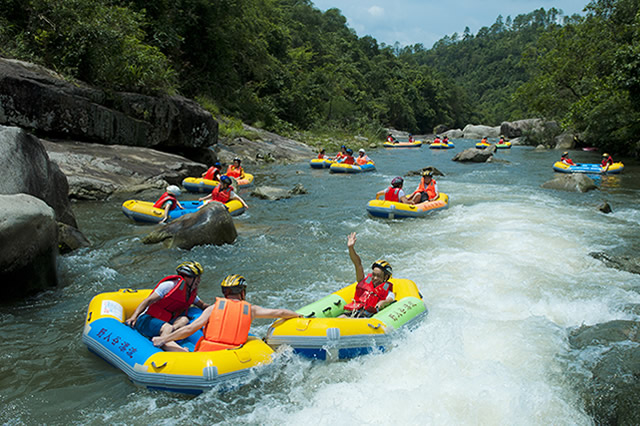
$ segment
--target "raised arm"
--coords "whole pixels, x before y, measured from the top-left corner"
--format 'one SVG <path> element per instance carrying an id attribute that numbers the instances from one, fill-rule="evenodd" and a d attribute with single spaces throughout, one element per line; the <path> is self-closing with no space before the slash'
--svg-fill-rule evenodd
<path id="1" fill-rule="evenodd" d="M 356 233 L 352 232 L 348 237 L 348 241 L 347 243 L 349 254 L 351 260 L 354 265 L 356 273 L 356 279 L 359 283 L 364 277 L 364 272 L 360 256 L 356 252 L 354 247 L 356 242 Z"/>

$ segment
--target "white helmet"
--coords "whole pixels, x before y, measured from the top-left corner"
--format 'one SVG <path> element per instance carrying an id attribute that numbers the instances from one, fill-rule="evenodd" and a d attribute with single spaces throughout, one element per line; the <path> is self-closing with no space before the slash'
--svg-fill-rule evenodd
<path id="1" fill-rule="evenodd" d="M 166 188 L 166 192 L 171 194 L 175 196 L 180 196 L 181 194 L 180 188 L 178 186 L 174 185 L 170 185 Z"/>
<path id="2" fill-rule="evenodd" d="M 364 153 L 365 153 L 365 151 L 362 147 L 360 150 L 359 148 L 359 152 Z"/>

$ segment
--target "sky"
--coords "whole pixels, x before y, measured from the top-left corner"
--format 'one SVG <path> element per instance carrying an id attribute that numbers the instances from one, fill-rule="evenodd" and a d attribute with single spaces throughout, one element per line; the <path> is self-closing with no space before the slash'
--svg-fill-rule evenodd
<path id="1" fill-rule="evenodd" d="M 568 16 L 581 12 L 590 0 L 312 0 L 315 7 L 323 11 L 332 8 L 340 9 L 350 28 L 354 29 L 359 37 L 369 35 L 373 37 L 381 44 L 393 45 L 397 42 L 404 47 L 420 43 L 427 49 L 446 35 L 451 35 L 456 32 L 461 36 L 467 26 L 472 34 L 476 34 L 481 27 L 490 27 L 501 14 L 504 22 L 509 15 L 513 20 L 517 15 L 529 13 L 540 8 L 548 10 L 554 7 Z"/>

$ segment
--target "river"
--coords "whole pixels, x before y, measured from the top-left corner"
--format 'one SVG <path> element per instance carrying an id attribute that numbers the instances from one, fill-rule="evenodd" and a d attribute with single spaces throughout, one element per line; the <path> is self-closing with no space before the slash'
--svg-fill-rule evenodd
<path id="1" fill-rule="evenodd" d="M 640 303 L 640 276 L 612 269 L 588 255 L 595 250 L 628 256 L 640 249 L 640 169 L 629 160 L 624 174 L 598 178 L 600 190 L 582 194 L 541 189 L 541 184 L 555 177 L 551 166 L 560 153 L 517 146 L 494 155 L 507 162 L 475 164 L 452 162 L 452 156 L 476 141 L 456 140 L 455 150 L 406 149 L 368 151 L 378 171 L 357 175 L 334 175 L 302 163 L 254 168 L 257 184 L 290 188 L 301 182 L 310 193 L 274 202 L 259 200 L 241 191 L 251 208 L 235 220 L 239 235 L 235 245 L 199 247 L 189 251 L 144 245 L 139 240 L 155 226 L 131 223 L 120 211 L 121 200 L 74 203 L 74 209 L 81 229 L 93 243 L 92 248 L 59 258 L 60 287 L 25 301 L 0 307 L 0 422 L 11 424 L 322 424 L 450 424 L 587 425 L 593 422 L 583 409 L 578 390 L 593 352 L 570 349 L 567 335 L 572 328 L 619 319 L 639 320 L 626 306 Z M 380 257 L 392 263 L 395 276 L 415 280 L 428 305 L 429 315 L 414 331 L 401 333 L 389 351 L 342 362 L 314 362 L 283 352 L 272 367 L 261 372 L 249 383 L 227 394 L 211 391 L 195 397 L 143 389 L 132 384 L 124 374 L 89 352 L 80 339 L 89 300 L 96 294 L 121 288 L 150 288 L 183 260 L 198 260 L 206 268 L 199 294 L 207 301 L 219 295 L 219 283 L 227 274 L 238 273 L 248 278 L 248 301 L 266 307 L 299 308 L 353 281 L 356 275 L 347 255 L 346 236 L 356 230 L 356 248 L 366 266 Z M 365 206 L 378 190 L 385 188 L 394 176 L 432 165 L 445 174 L 437 178 L 439 190 L 450 195 L 451 207 L 423 219 L 389 221 L 367 217 Z M 599 154 L 575 151 L 571 157 L 580 162 L 598 162 Z M 269 320 L 255 321 L 253 331 L 260 336 L 266 332 Z M 606 199 L 614 211 L 606 216 L 595 208 Z M 407 177 L 404 189 L 413 190 L 418 183 L 418 177 Z"/>

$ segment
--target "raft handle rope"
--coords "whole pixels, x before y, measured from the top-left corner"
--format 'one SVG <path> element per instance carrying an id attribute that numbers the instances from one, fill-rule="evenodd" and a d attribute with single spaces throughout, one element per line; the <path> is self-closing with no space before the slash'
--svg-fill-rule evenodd
<path id="1" fill-rule="evenodd" d="M 375 325 L 375 326 L 369 323 L 368 322 L 368 326 L 375 330 L 379 329 L 381 326 L 381 324 L 380 323 Z"/>
<path id="2" fill-rule="evenodd" d="M 310 318 L 315 317 L 315 312 L 313 311 L 307 315 L 303 316 L 306 318 Z"/>
<path id="3" fill-rule="evenodd" d="M 330 311 L 331 313 L 331 307 L 328 307 L 324 309 L 321 311 L 325 314 L 329 313 Z"/>
<path id="4" fill-rule="evenodd" d="M 122 292 L 125 293 L 136 293 L 139 291 L 137 290 L 132 289 L 128 288 L 125 288 L 127 289 L 122 289 Z"/>
<path id="5" fill-rule="evenodd" d="M 151 362 L 152 367 L 156 369 L 160 369 L 166 366 L 167 364 L 166 360 L 162 365 L 158 366 L 154 363 L 156 362 L 154 361 Z"/>

